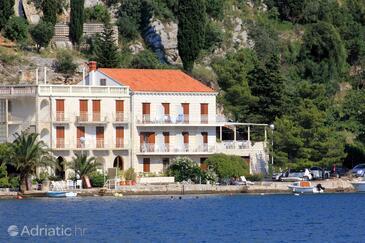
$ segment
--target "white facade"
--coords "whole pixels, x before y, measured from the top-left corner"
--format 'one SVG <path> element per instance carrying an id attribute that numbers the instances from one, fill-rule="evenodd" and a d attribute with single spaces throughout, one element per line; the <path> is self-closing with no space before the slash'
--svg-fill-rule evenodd
<path id="1" fill-rule="evenodd" d="M 77 85 L 0 86 L 0 141 L 12 141 L 14 133 L 30 129 L 40 134 L 40 138 L 51 148 L 55 156 L 67 161 L 71 160 L 75 153 L 85 153 L 96 158 L 103 163 L 103 170 L 117 166 L 115 161 L 124 169 L 132 167 L 138 172 L 162 172 L 173 158 L 177 156 L 189 156 L 199 164 L 210 155 L 219 152 L 238 155 L 250 159 L 251 166 L 258 154 L 266 158 L 264 143 L 252 145 L 250 141 L 239 141 L 217 142 L 217 137 L 222 138 L 218 128 L 222 131 L 222 127 L 229 124 L 216 117 L 216 93 L 212 92 L 144 92 L 134 91 L 98 71 L 92 71 L 86 78 Z M 123 114 L 117 110 L 117 101 L 123 101 Z M 184 113 L 183 104 L 188 107 L 188 115 Z M 203 106 L 208 112 L 202 112 Z M 80 111 L 86 107 L 87 111 Z M 169 112 L 165 111 L 167 105 Z"/>

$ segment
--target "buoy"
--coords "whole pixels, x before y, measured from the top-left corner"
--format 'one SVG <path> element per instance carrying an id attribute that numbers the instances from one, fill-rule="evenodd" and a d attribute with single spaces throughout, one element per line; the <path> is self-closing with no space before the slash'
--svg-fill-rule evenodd
<path id="1" fill-rule="evenodd" d="M 114 197 L 123 197 L 123 194 L 119 193 L 114 193 Z"/>

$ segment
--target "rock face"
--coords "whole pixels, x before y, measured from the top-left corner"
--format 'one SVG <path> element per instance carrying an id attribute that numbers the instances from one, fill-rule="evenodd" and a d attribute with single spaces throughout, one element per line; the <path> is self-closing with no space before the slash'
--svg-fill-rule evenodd
<path id="1" fill-rule="evenodd" d="M 18 16 L 23 16 L 27 19 L 30 24 L 38 24 L 38 23 L 40 20 L 42 14 L 37 10 L 33 3 L 33 2 L 25 0 L 16 0 L 14 5 L 15 11 L 15 15 Z"/>
<path id="2" fill-rule="evenodd" d="M 232 40 L 233 44 L 237 49 L 242 48 L 251 48 L 255 45 L 254 44 L 248 37 L 248 32 L 246 28 L 243 23 L 242 19 L 237 17 L 233 21 L 234 27 L 232 35 Z"/>
<path id="3" fill-rule="evenodd" d="M 144 50 L 145 49 L 142 43 L 138 41 L 132 44 L 128 46 L 130 47 L 128 47 L 132 54 L 135 55 Z"/>
<path id="4" fill-rule="evenodd" d="M 149 45 L 156 54 L 160 59 L 162 61 L 166 63 L 175 64 L 181 64 L 181 60 L 177 48 L 177 33 L 178 29 L 177 24 L 171 21 L 164 24 L 160 20 L 156 19 L 152 19 L 149 25 L 143 33 L 143 37 L 147 45 Z"/>

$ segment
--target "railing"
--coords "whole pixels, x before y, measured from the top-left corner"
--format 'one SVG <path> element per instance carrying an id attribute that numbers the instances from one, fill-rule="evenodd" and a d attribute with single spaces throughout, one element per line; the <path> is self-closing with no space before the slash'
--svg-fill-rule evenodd
<path id="1" fill-rule="evenodd" d="M 24 96 L 35 95 L 37 90 L 36 86 L 26 85 L 19 85 L 15 86 L 0 86 L 0 96 Z"/>
<path id="2" fill-rule="evenodd" d="M 113 114 L 113 121 L 116 122 L 124 122 L 128 121 L 127 118 L 126 114 L 122 112 L 117 112 Z"/>
<path id="3" fill-rule="evenodd" d="M 56 141 L 56 148 L 65 148 L 65 139 L 63 138 L 57 138 Z"/>
<path id="4" fill-rule="evenodd" d="M 65 113 L 63 112 L 56 112 L 54 119 L 54 122 L 68 122 L 69 120 L 69 119 Z"/>
<path id="5" fill-rule="evenodd" d="M 225 122 L 225 118 L 221 116 L 218 116 L 214 119 L 209 120 L 209 116 L 207 115 L 202 115 L 195 117 L 191 117 L 191 115 L 187 116 L 183 114 L 178 114 L 180 115 L 166 115 L 158 116 L 146 115 L 138 116 L 136 117 L 137 121 L 137 124 L 212 124 L 220 122 L 220 123 Z"/>
<path id="6" fill-rule="evenodd" d="M 207 144 L 203 144 L 198 146 L 194 146 L 187 144 L 180 145 L 176 146 L 173 146 L 169 144 L 151 144 L 145 143 L 140 145 L 140 152 L 143 153 L 189 153 L 210 152 L 214 152 L 215 150 L 215 146 L 212 146 Z"/>
<path id="7" fill-rule="evenodd" d="M 118 148 L 125 148 L 124 139 L 122 138 L 116 138 L 116 140 L 115 147 Z"/>
<path id="8" fill-rule="evenodd" d="M 96 139 L 96 148 L 104 148 L 105 143 L 104 145 L 104 139 Z"/>
<path id="9" fill-rule="evenodd" d="M 39 85 L 38 88 L 38 93 L 41 95 L 53 95 L 72 96 L 80 94 L 81 95 L 87 95 L 108 96 L 128 96 L 129 94 L 129 88 L 127 87 L 100 86 L 73 85 Z"/>
<path id="10" fill-rule="evenodd" d="M 93 113 L 81 112 L 77 117 L 77 122 L 80 123 L 80 122 L 83 123 L 88 122 L 93 123 L 106 123 L 108 121 L 107 116 L 100 113 Z"/>
<path id="11" fill-rule="evenodd" d="M 241 140 L 243 141 L 225 141 L 218 143 L 217 144 L 217 150 L 223 151 L 228 150 L 238 150 L 247 149 L 251 148 L 251 146 L 250 142 L 246 140 Z"/>

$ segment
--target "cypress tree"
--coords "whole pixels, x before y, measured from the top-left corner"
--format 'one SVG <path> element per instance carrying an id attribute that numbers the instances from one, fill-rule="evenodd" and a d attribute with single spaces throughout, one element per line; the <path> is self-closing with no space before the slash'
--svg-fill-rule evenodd
<path id="1" fill-rule="evenodd" d="M 14 13 L 14 0 L 1 0 L 0 3 L 0 30 L 5 26 L 8 20 Z"/>
<path id="2" fill-rule="evenodd" d="M 70 37 L 73 43 L 79 45 L 83 32 L 84 9 L 84 0 L 71 0 L 71 4 L 70 23 Z"/>
<path id="3" fill-rule="evenodd" d="M 112 68 L 118 67 L 119 65 L 118 48 L 115 42 L 114 36 L 114 32 L 111 25 L 107 23 L 104 27 L 104 31 L 101 34 L 97 39 L 95 50 L 96 61 L 97 61 L 99 67 Z"/>
<path id="4" fill-rule="evenodd" d="M 182 60 L 183 64 L 185 70 L 190 71 L 193 69 L 194 63 L 198 56 L 200 51 L 204 46 L 205 37 L 206 21 L 207 17 L 205 7 L 205 0 L 180 0 L 177 13 L 178 13 L 178 46 L 179 54 Z"/>
<path id="5" fill-rule="evenodd" d="M 53 25 L 55 25 L 57 21 L 57 10 L 58 12 L 57 0 L 43 0 L 42 5 L 43 17 L 43 21 L 46 22 L 50 23 Z"/>

